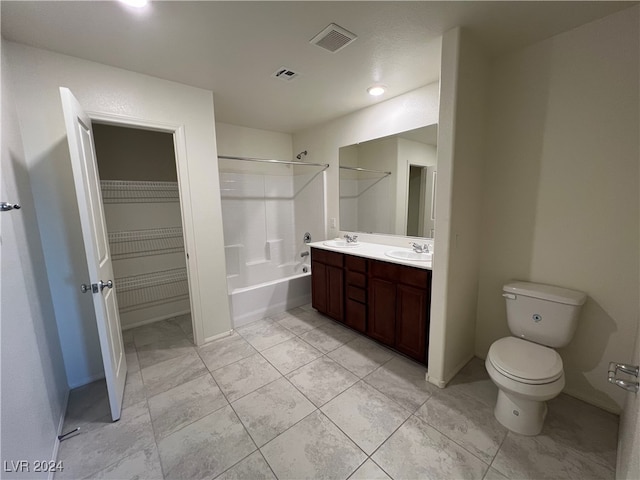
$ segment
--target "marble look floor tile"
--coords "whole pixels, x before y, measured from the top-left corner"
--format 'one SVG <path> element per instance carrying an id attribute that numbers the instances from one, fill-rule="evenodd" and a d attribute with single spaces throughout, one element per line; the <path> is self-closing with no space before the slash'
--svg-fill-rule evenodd
<path id="1" fill-rule="evenodd" d="M 412 413 L 416 411 L 438 388 L 426 381 L 426 367 L 399 356 L 398 355 L 364 378 L 363 380 L 400 404 Z"/>
<path id="2" fill-rule="evenodd" d="M 448 392 L 448 389 L 436 391 L 414 414 L 444 434 L 488 464 L 492 461 L 506 435 L 508 430 L 495 419 L 493 409 L 475 398 L 467 396 L 458 392 Z"/>
<path id="3" fill-rule="evenodd" d="M 363 337 L 359 336 L 357 338 L 333 351 L 327 354 L 332 359 L 361 378 L 369 374 L 396 355 L 389 350 L 380 346 L 374 342 Z"/>
<path id="4" fill-rule="evenodd" d="M 267 319 L 263 319 L 241 327 L 236 329 L 237 333 L 239 334 L 257 350 L 261 351 L 294 337 L 293 333 L 287 329 L 281 326 L 275 321 Z"/>
<path id="5" fill-rule="evenodd" d="M 393 480 L 376 464 L 369 458 L 365 463 L 360 466 L 349 478 L 349 480 Z"/>
<path id="6" fill-rule="evenodd" d="M 128 372 L 125 383 L 123 402 L 123 409 L 136 404 L 137 404 L 146 400 L 146 396 L 141 371 L 135 372 Z"/>
<path id="7" fill-rule="evenodd" d="M 198 352 L 208 369 L 213 371 L 230 364 L 258 353 L 248 342 L 237 333 L 231 335 L 217 340 L 198 348 Z"/>
<path id="8" fill-rule="evenodd" d="M 297 335 L 301 335 L 320 326 L 327 325 L 330 321 L 319 314 L 303 310 L 299 308 L 291 310 L 280 315 L 271 317 L 274 320 L 280 325 L 291 331 Z"/>
<path id="9" fill-rule="evenodd" d="M 280 373 L 259 354 L 255 354 L 244 359 L 211 372 L 214 378 L 229 401 L 232 402 L 253 391 L 281 377 Z"/>
<path id="10" fill-rule="evenodd" d="M 366 453 L 370 455 L 409 417 L 410 413 L 395 402 L 364 382 L 360 381 L 330 401 L 321 408 L 322 412 L 345 433 Z"/>
<path id="11" fill-rule="evenodd" d="M 259 451 L 256 451 L 216 478 L 216 480 L 277 480 L 271 469 Z"/>
<path id="12" fill-rule="evenodd" d="M 619 416 L 612 414 L 565 394 L 561 395 L 548 402 L 548 414 L 542 432 L 538 437 L 539 441 L 544 442 L 551 447 L 556 443 L 567 445 L 575 452 L 610 469 L 615 469 L 616 462 Z"/>
<path id="13" fill-rule="evenodd" d="M 156 438 L 160 439 L 189 424 L 227 405 L 227 401 L 217 385 L 209 373 L 149 398 L 148 403 Z"/>
<path id="14" fill-rule="evenodd" d="M 122 335 L 124 345 L 125 344 L 134 342 L 133 329 L 125 329 L 127 330 L 122 330 Z"/>
<path id="15" fill-rule="evenodd" d="M 475 356 L 451 381 L 446 388 L 451 391 L 456 391 L 473 397 L 482 402 L 489 407 L 494 408 L 497 401 L 498 389 L 489 376 L 484 365 L 484 361 Z"/>
<path id="16" fill-rule="evenodd" d="M 64 464 L 64 471 L 56 473 L 56 479 L 72 479 L 83 478 L 106 468 L 118 461 L 131 452 L 142 450 L 154 445 L 153 431 L 146 403 L 143 402 L 129 408 L 123 409 L 120 420 L 116 422 L 110 422 L 110 416 L 85 425 L 78 434 L 61 442 L 58 457 Z"/>
<path id="17" fill-rule="evenodd" d="M 136 348 L 152 343 L 173 338 L 183 338 L 185 337 L 184 333 L 180 327 L 165 320 L 163 320 L 131 329 L 133 335 Z"/>
<path id="18" fill-rule="evenodd" d="M 316 407 L 283 377 L 235 401 L 232 405 L 237 414 L 258 447 L 262 446 L 315 410 Z"/>
<path id="19" fill-rule="evenodd" d="M 148 397 L 150 397 L 205 374 L 207 370 L 204 364 L 196 352 L 193 350 L 188 354 L 172 359 L 161 362 L 141 370 L 145 389 Z"/>
<path id="20" fill-rule="evenodd" d="M 424 479 L 428 478 L 441 479 L 482 479 L 489 466 L 439 432 L 414 416 L 411 416 L 374 454 L 371 458 L 386 472 L 394 479 Z"/>
<path id="21" fill-rule="evenodd" d="M 492 467 L 490 467 L 488 471 L 486 473 L 483 479 L 484 480 L 510 480 Z"/>
<path id="22" fill-rule="evenodd" d="M 269 348 L 261 352 L 266 359 L 284 375 L 302 366 L 307 364 L 323 355 L 321 352 L 302 340 L 296 337 Z"/>
<path id="23" fill-rule="evenodd" d="M 154 364 L 189 353 L 194 347 L 191 341 L 185 338 L 170 338 L 146 344 L 137 348 L 137 353 L 139 362 L 141 368 L 145 368 Z"/>
<path id="24" fill-rule="evenodd" d="M 136 351 L 136 347 L 134 342 L 132 338 L 131 340 L 127 341 L 123 340 L 124 346 L 125 354 L 129 354 L 137 352 Z"/>
<path id="25" fill-rule="evenodd" d="M 187 338 L 191 340 L 193 339 L 193 327 L 191 314 L 187 313 L 173 318 L 168 320 L 171 323 L 179 326 Z"/>
<path id="26" fill-rule="evenodd" d="M 195 479 L 213 478 L 226 470 L 254 451 L 256 447 L 230 406 L 227 406 L 177 431 L 161 440 L 158 445 L 162 466 L 166 478 Z"/>
<path id="27" fill-rule="evenodd" d="M 329 323 L 320 327 L 313 329 L 299 337 L 305 341 L 324 353 L 329 353 L 357 337 L 355 333 L 345 328 L 340 326 L 333 322 L 329 322 Z"/>
<path id="28" fill-rule="evenodd" d="M 357 382 L 359 378 L 329 358 L 322 357 L 288 374 L 287 377 L 306 397 L 319 407 L 338 395 Z"/>
<path id="29" fill-rule="evenodd" d="M 85 478 L 88 480 L 159 480 L 164 479 L 156 444 L 154 444 L 144 449 L 124 457 L 108 467 Z"/>
<path id="30" fill-rule="evenodd" d="M 129 373 L 135 373 L 140 371 L 140 365 L 138 359 L 137 353 L 134 347 L 134 351 L 130 352 L 131 353 L 126 353 L 127 371 Z"/>
<path id="31" fill-rule="evenodd" d="M 609 469 L 574 452 L 564 445 L 556 444 L 552 447 L 546 445 L 535 437 L 523 436 L 509 432 L 492 464 L 495 469 L 508 478 L 523 478 L 576 480 L 614 479 L 615 475 L 614 470 Z"/>
<path id="32" fill-rule="evenodd" d="M 279 479 L 287 479 L 346 478 L 366 460 L 366 455 L 343 433 L 320 412 L 316 411 L 286 431 L 264 446 L 261 450 L 265 458 Z"/>
<path id="33" fill-rule="evenodd" d="M 110 415 L 110 409 L 106 384 L 106 380 L 102 379 L 70 391 L 68 400 L 63 429 L 66 432 L 81 426 L 96 419 Z"/>

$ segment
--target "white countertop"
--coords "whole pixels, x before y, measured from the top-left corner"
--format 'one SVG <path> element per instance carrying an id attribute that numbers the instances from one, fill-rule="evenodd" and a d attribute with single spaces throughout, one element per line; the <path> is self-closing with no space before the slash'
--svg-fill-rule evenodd
<path id="1" fill-rule="evenodd" d="M 403 250 L 399 247 L 363 242 L 358 242 L 358 246 L 342 247 L 333 247 L 325 245 L 323 241 L 308 243 L 309 247 L 317 248 L 330 251 L 367 258 L 424 269 L 432 270 L 432 261 L 420 261 L 404 260 L 390 257 L 385 253 L 391 250 Z M 407 247 L 406 250 L 412 250 Z"/>

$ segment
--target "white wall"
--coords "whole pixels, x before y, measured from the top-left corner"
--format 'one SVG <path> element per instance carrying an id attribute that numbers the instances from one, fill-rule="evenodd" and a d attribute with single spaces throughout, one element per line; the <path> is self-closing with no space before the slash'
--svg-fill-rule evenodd
<path id="1" fill-rule="evenodd" d="M 492 341 L 509 334 L 500 287 L 513 278 L 557 285 L 586 292 L 588 296 L 574 340 L 560 352 L 564 362 L 567 381 L 566 392 L 613 411 L 619 411 L 625 392 L 606 383 L 608 362 L 630 360 L 638 318 L 639 218 L 638 201 L 639 149 L 638 6 L 557 36 L 495 61 L 491 70 L 490 113 L 487 117 L 488 133 L 482 219 L 482 236 L 476 353 L 484 357 Z"/>
<path id="2" fill-rule="evenodd" d="M 48 287 L 40 234 L 33 198 L 31 182 L 26 164 L 14 102 L 14 89 L 7 76 L 8 68 L 3 45 L 2 52 L 2 143 L 1 157 L 2 183 L 0 199 L 21 205 L 22 209 L 1 213 L 0 226 L 2 237 L 0 291 L 1 385 L 1 444 L 0 460 L 4 466 L 21 460 L 28 461 L 32 468 L 35 460 L 55 460 L 58 443 L 57 438 L 66 406 L 67 382 L 51 296 Z M 3 473 L 3 478 L 47 478 L 47 473 L 40 474 L 32 472 L 20 473 Z"/>
<path id="3" fill-rule="evenodd" d="M 483 127 L 486 92 L 487 61 L 474 38 L 466 31 L 454 28 L 443 36 L 440 115 L 438 126 L 438 174 L 436 192 L 435 248 L 432 299 L 432 320 L 430 332 L 429 380 L 442 387 L 474 356 L 478 278 L 478 263 L 482 253 L 479 248 L 482 181 Z"/>
<path id="4" fill-rule="evenodd" d="M 195 318 L 195 336 L 201 341 L 229 331 L 231 327 L 227 298 L 212 92 L 186 86 L 83 60 L 4 41 L 7 50 L 9 71 L 15 86 L 14 96 L 22 132 L 27 168 L 32 181 L 40 231 L 45 241 L 43 245 L 50 289 L 59 329 L 68 380 L 71 386 L 81 385 L 101 375 L 102 365 L 91 299 L 80 293 L 79 285 L 88 280 L 59 93 L 59 86 L 69 87 L 87 111 L 104 115 L 116 115 L 130 121 L 136 119 L 184 129 L 184 164 L 178 165 L 180 173 L 187 247 L 190 254 L 189 274 L 192 286 L 198 284 L 200 289 L 192 289 L 192 313 Z"/>

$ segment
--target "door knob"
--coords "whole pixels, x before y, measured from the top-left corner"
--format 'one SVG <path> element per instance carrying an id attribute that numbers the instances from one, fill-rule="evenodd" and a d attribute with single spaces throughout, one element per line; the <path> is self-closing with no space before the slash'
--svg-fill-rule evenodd
<path id="1" fill-rule="evenodd" d="M 91 285 L 82 283 L 80 288 L 82 293 L 86 293 L 91 291 Z"/>
<path id="2" fill-rule="evenodd" d="M 112 280 L 108 280 L 106 283 L 101 280 L 100 281 L 98 285 L 101 291 L 105 288 L 109 288 L 109 289 L 113 288 L 113 282 Z"/>
<path id="3" fill-rule="evenodd" d="M 608 381 L 628 391 L 637 393 L 640 388 L 640 384 L 636 381 L 616 378 L 619 370 L 624 373 L 638 378 L 640 371 L 640 367 L 635 365 L 621 364 L 623 363 L 610 362 L 608 372 Z"/>

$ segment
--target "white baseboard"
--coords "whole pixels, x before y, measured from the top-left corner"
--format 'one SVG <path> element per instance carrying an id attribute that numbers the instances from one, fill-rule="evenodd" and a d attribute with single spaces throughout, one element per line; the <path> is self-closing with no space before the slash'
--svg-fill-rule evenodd
<path id="1" fill-rule="evenodd" d="M 62 431 L 64 424 L 66 416 L 66 411 L 67 411 L 70 393 L 71 389 L 68 389 L 66 393 L 65 398 L 63 402 L 63 407 L 59 422 L 52 452 L 51 457 L 51 462 L 57 463 L 60 444 L 59 436 L 63 433 Z M 48 480 L 53 480 L 55 473 L 55 469 L 52 469 L 49 473 Z"/>
<path id="2" fill-rule="evenodd" d="M 232 329 L 210 337 L 206 337 L 204 340 L 204 344 L 206 344 L 215 340 L 216 340 L 230 336 L 233 332 L 234 330 Z"/>
<path id="3" fill-rule="evenodd" d="M 160 321 L 167 320 L 172 318 L 190 313 L 190 309 L 185 311 L 180 311 L 176 313 L 172 313 L 167 315 L 156 316 L 156 317 L 135 323 L 121 327 L 123 331 L 146 325 Z"/>

